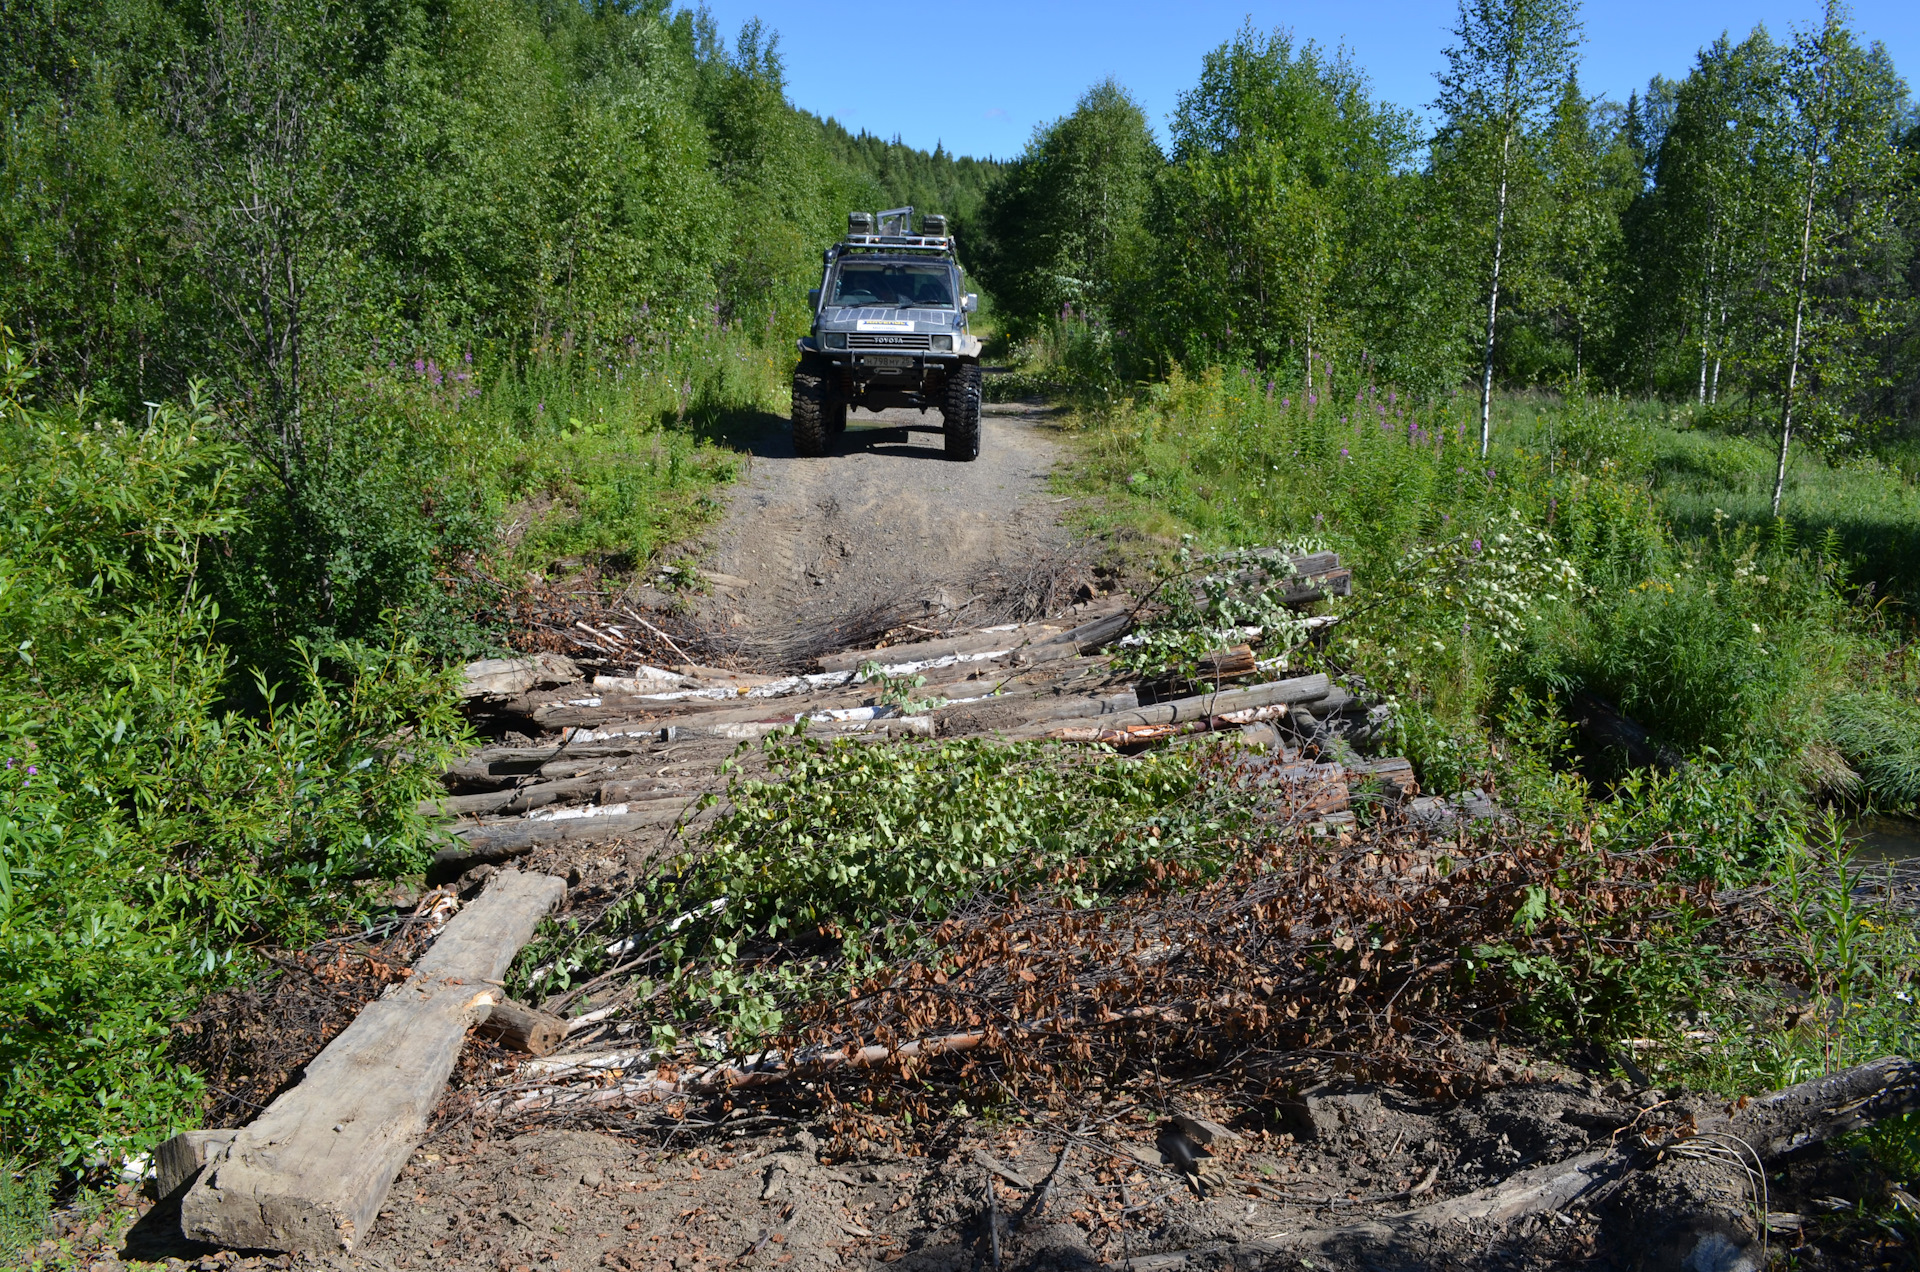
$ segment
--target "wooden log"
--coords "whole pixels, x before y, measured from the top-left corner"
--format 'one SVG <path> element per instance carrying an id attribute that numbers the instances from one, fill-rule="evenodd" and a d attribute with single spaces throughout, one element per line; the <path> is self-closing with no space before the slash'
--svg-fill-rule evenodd
<path id="1" fill-rule="evenodd" d="M 1224 678 L 1248 674 L 1256 670 L 1256 659 L 1250 646 L 1243 644 L 1232 648 L 1213 651 L 1199 659 L 1198 675 L 1208 678 Z"/>
<path id="2" fill-rule="evenodd" d="M 467 665 L 464 669 L 460 693 L 468 700 L 492 698 L 510 699 L 542 687 L 552 687 L 582 680 L 583 674 L 571 660 L 554 653 L 542 653 L 531 657 L 481 660 Z"/>
<path id="3" fill-rule="evenodd" d="M 508 1048 L 538 1056 L 546 1056 L 556 1050 L 568 1035 L 567 1020 L 504 998 L 492 1005 L 475 1029 L 476 1035 L 495 1041 Z"/>
<path id="4" fill-rule="evenodd" d="M 187 1238 L 229 1248 L 269 1249 L 311 1254 L 350 1250 L 369 1234 L 394 1178 L 422 1136 L 476 1015 L 501 999 L 496 983 L 542 919 L 564 895 L 564 881 L 547 875 L 502 872 L 491 880 L 481 897 L 453 918 L 404 984 L 364 1007 L 354 1021 L 307 1067 L 301 1083 L 279 1097 L 229 1145 L 211 1150 L 206 1167 L 181 1200 L 182 1231 Z"/>
<path id="5" fill-rule="evenodd" d="M 999 650 L 1013 650 L 1061 634 L 1062 628 L 1027 625 L 1011 630 L 968 633 L 960 636 L 884 647 L 844 651 L 820 657 L 819 663 L 822 672 L 850 672 L 869 661 L 890 665 L 938 659 L 958 654 L 976 654 Z"/>
<path id="6" fill-rule="evenodd" d="M 1351 596 L 1351 570 L 1338 569 L 1296 580 L 1285 589 L 1282 595 L 1283 603 L 1292 606 L 1304 605 L 1333 596 Z"/>
<path id="7" fill-rule="evenodd" d="M 1199 695 L 1170 702 L 1114 712 L 1094 712 L 1089 714 L 1112 715 L 1112 719 L 1101 719 L 1102 727 L 1122 729 L 1137 725 L 1175 724 L 1220 715 L 1227 715 L 1251 708 L 1279 704 L 1296 705 L 1313 703 L 1328 696 L 1331 686 L 1325 674 L 1317 674 L 1243 688 Z M 1046 731 L 1052 721 L 1066 717 L 1054 715 L 1046 721 L 1036 721 L 1009 731 L 1007 736 L 1018 737 L 1036 736 Z"/>
<path id="8" fill-rule="evenodd" d="M 1068 646 L 1089 649 L 1118 638 L 1131 626 L 1131 609 L 1122 607 L 1084 617 L 1072 627 L 1056 622 L 1022 624 L 1008 629 L 970 633 L 928 641 L 840 652 L 820 658 L 822 671 L 851 671 L 868 660 L 890 665 L 941 658 L 955 654 L 976 653 L 1001 649 L 1029 651 L 1040 646 Z"/>

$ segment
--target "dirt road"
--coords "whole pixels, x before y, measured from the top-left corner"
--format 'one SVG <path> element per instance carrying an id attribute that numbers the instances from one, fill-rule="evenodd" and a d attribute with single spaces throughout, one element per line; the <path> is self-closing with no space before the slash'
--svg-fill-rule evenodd
<path id="1" fill-rule="evenodd" d="M 905 431 L 909 422 L 938 422 L 938 416 L 905 410 L 854 413 L 847 430 L 823 459 L 798 459 L 784 429 L 756 441 L 746 476 L 735 489 L 729 514 L 711 540 L 707 555 L 713 595 L 706 609 L 707 621 L 752 643 L 780 642 L 781 634 L 857 625 L 883 609 L 895 620 L 951 621 L 958 611 L 1005 592 L 1041 561 L 1060 556 L 1070 541 L 1059 523 L 1066 501 L 1048 494 L 1047 477 L 1060 455 L 1046 407 L 992 403 L 984 408 L 982 454 L 970 464 L 946 460 L 939 434 Z"/>

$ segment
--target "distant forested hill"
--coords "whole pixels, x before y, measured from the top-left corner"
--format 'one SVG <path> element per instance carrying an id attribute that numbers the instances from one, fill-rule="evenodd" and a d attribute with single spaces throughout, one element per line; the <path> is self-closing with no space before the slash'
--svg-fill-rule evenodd
<path id="1" fill-rule="evenodd" d="M 896 139 L 889 141 L 864 131 L 854 135 L 832 119 L 819 121 L 830 150 L 844 166 L 873 178 L 890 206 L 913 206 L 920 210 L 944 213 L 957 222 L 964 245 L 969 227 L 976 224 L 989 189 L 1008 166 L 996 160 L 954 156 L 938 144 L 933 152 L 918 150 Z"/>

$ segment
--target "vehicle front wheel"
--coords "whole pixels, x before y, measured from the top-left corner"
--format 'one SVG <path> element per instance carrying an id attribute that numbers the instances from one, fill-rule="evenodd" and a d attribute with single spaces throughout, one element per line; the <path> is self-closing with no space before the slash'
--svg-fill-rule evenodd
<path id="1" fill-rule="evenodd" d="M 818 457 L 825 454 L 828 432 L 824 377 L 804 364 L 793 375 L 791 418 L 795 453 L 802 457 Z"/>
<path id="2" fill-rule="evenodd" d="M 981 373 L 978 365 L 962 365 L 949 374 L 946 386 L 946 398 L 943 408 L 945 454 L 950 460 L 971 461 L 979 455 L 981 436 Z"/>

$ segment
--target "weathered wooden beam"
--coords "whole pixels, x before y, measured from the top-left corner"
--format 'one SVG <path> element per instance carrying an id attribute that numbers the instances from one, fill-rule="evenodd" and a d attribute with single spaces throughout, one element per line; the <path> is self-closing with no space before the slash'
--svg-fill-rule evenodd
<path id="1" fill-rule="evenodd" d="M 230 1248 L 269 1249 L 311 1254 L 351 1249 L 369 1233 L 395 1176 L 419 1142 L 475 1018 L 502 1000 L 497 982 L 541 920 L 565 894 L 564 881 L 547 875 L 503 871 L 492 879 L 481 897 L 453 918 L 404 984 L 363 1008 L 357 1018 L 307 1067 L 303 1079 L 224 1146 L 209 1147 L 206 1166 L 181 1200 L 182 1231 L 190 1239 Z"/>

